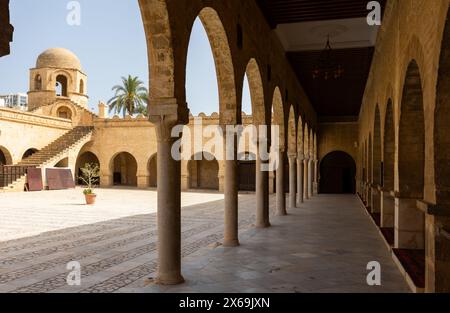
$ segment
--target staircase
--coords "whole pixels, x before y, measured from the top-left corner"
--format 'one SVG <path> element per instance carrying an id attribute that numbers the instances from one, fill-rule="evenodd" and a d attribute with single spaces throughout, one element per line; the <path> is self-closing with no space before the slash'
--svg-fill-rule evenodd
<path id="1" fill-rule="evenodd" d="M 57 139 L 39 151 L 27 158 L 18 163 L 19 166 L 33 166 L 38 167 L 44 164 L 48 161 L 60 154 L 75 144 L 84 137 L 92 132 L 93 127 L 82 126 L 78 126 L 73 129 Z"/>
<path id="2" fill-rule="evenodd" d="M 0 191 L 23 191 L 23 187 L 25 183 L 25 179 L 28 168 L 42 168 L 45 166 L 51 167 L 56 162 L 63 158 L 63 154 L 80 143 L 93 133 L 93 127 L 87 126 L 78 126 L 63 135 L 39 151 L 15 165 L 13 166 L 0 166 Z"/>

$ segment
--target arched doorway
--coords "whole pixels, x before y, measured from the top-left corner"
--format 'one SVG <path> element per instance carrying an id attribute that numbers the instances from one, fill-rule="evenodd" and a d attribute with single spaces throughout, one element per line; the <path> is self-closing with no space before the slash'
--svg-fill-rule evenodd
<path id="1" fill-rule="evenodd" d="M 63 75 L 58 75 L 56 79 L 56 96 L 68 97 L 67 96 L 67 88 L 68 84 L 67 77 Z"/>
<path id="2" fill-rule="evenodd" d="M 398 177 L 399 189 L 396 197 L 395 220 L 395 247 L 394 252 L 417 286 L 423 288 L 425 283 L 425 214 L 417 206 L 417 200 L 423 200 L 424 191 L 425 143 L 425 123 L 423 105 L 422 81 L 418 65 L 414 59 L 409 64 L 406 73 L 401 104 L 398 146 Z"/>
<path id="3" fill-rule="evenodd" d="M 22 161 L 23 160 L 27 158 L 30 157 L 37 152 L 38 152 L 38 150 L 34 148 L 33 148 L 26 150 L 23 155 L 22 157 Z"/>
<path id="4" fill-rule="evenodd" d="M 150 159 L 148 164 L 149 176 L 149 187 L 153 188 L 157 188 L 157 154 L 154 154 Z"/>
<path id="5" fill-rule="evenodd" d="M 341 151 L 334 151 L 325 156 L 322 160 L 320 166 L 320 193 L 331 194 L 354 194 L 356 186 L 355 178 L 356 172 L 356 164 L 353 158 L 348 154 Z"/>
<path id="6" fill-rule="evenodd" d="M 127 152 L 122 152 L 115 156 L 112 161 L 113 183 L 114 185 L 125 186 L 137 186 L 137 162 L 135 158 L 131 154 Z"/>
<path id="7" fill-rule="evenodd" d="M 3 165 L 11 165 L 12 163 L 12 158 L 10 152 L 4 147 L 0 146 L 0 166 Z"/>
<path id="8" fill-rule="evenodd" d="M 78 156 L 76 163 L 75 174 L 76 172 L 76 180 L 79 185 L 83 185 L 84 183 L 82 179 L 81 180 L 82 174 L 81 168 L 83 168 L 88 164 L 95 164 L 99 166 L 100 169 L 100 164 L 99 160 L 95 154 L 89 151 L 86 152 L 82 153 Z M 97 177 L 97 185 L 100 185 L 100 177 Z"/>
<path id="9" fill-rule="evenodd" d="M 240 155 L 238 155 L 238 187 L 239 191 L 256 191 L 256 156 L 252 153 L 247 152 Z"/>
<path id="10" fill-rule="evenodd" d="M 219 165 L 216 159 L 210 154 L 206 152 L 198 154 L 191 159 L 188 164 L 189 178 L 189 187 L 192 189 L 204 189 L 219 190 L 219 180 L 218 175 L 219 169 Z M 194 160 L 197 158 L 201 158 L 201 160 Z"/>

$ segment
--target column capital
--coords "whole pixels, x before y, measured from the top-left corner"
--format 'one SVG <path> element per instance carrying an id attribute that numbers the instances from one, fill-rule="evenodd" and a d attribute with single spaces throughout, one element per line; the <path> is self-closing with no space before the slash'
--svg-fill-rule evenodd
<path id="1" fill-rule="evenodd" d="M 189 120 L 189 111 L 187 107 L 187 104 L 179 105 L 175 98 L 160 98 L 158 99 L 152 99 L 148 108 L 149 114 L 149 121 L 155 125 L 157 137 L 157 141 L 170 141 L 178 139 L 171 137 L 172 128 L 179 124 L 183 125 L 188 124 Z"/>

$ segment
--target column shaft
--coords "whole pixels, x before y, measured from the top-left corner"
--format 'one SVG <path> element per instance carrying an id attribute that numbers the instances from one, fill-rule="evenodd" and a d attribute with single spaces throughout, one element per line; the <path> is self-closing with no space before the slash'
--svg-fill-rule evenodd
<path id="1" fill-rule="evenodd" d="M 295 208 L 296 206 L 296 191 L 297 193 L 296 186 L 296 174 L 297 176 L 296 169 L 296 157 L 294 156 L 290 156 L 289 159 L 289 207 L 291 208 Z"/>
<path id="2" fill-rule="evenodd" d="M 287 214 L 286 209 L 286 201 L 284 185 L 284 153 L 280 150 L 278 157 L 278 167 L 276 171 L 276 193 L 277 215 L 279 216 L 283 216 Z"/>
<path id="3" fill-rule="evenodd" d="M 297 158 L 297 207 L 301 207 L 299 206 L 304 202 L 303 191 L 303 175 L 304 175 L 303 171 L 304 169 L 303 160 L 299 158 L 298 160 Z"/>
<path id="4" fill-rule="evenodd" d="M 304 199 L 307 200 L 309 199 L 308 188 L 308 184 L 309 180 L 308 178 L 309 166 L 309 161 L 310 160 L 306 159 L 304 161 L 304 167 L 303 184 L 303 189 Z"/>
<path id="5" fill-rule="evenodd" d="M 256 228 L 261 228 L 270 227 L 269 216 L 269 204 L 268 181 L 268 171 L 263 169 L 263 164 L 267 165 L 267 163 L 261 161 L 259 150 L 256 162 Z"/>
<path id="6" fill-rule="evenodd" d="M 157 191 L 158 189 L 158 209 L 157 213 L 158 227 L 158 272 L 156 281 L 161 284 L 170 285 L 182 283 L 184 280 L 181 274 L 181 186 L 180 181 L 181 169 L 181 165 L 180 161 L 176 161 L 172 158 L 171 151 L 174 140 L 164 138 L 158 140 L 157 168 L 158 182 Z"/>

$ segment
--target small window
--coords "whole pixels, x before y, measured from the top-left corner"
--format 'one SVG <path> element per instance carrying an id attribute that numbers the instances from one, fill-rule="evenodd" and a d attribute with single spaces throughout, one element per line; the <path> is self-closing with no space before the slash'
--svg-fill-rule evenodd
<path id="1" fill-rule="evenodd" d="M 34 90 L 38 91 L 42 89 L 42 79 L 40 75 L 38 75 L 40 74 L 36 75 L 34 83 Z"/>
<path id="2" fill-rule="evenodd" d="M 82 80 L 80 80 L 79 88 L 79 92 L 80 94 L 84 94 L 84 81 Z"/>
<path id="3" fill-rule="evenodd" d="M 67 96 L 67 78 L 63 75 L 58 75 L 56 79 L 56 96 L 68 97 Z"/>

